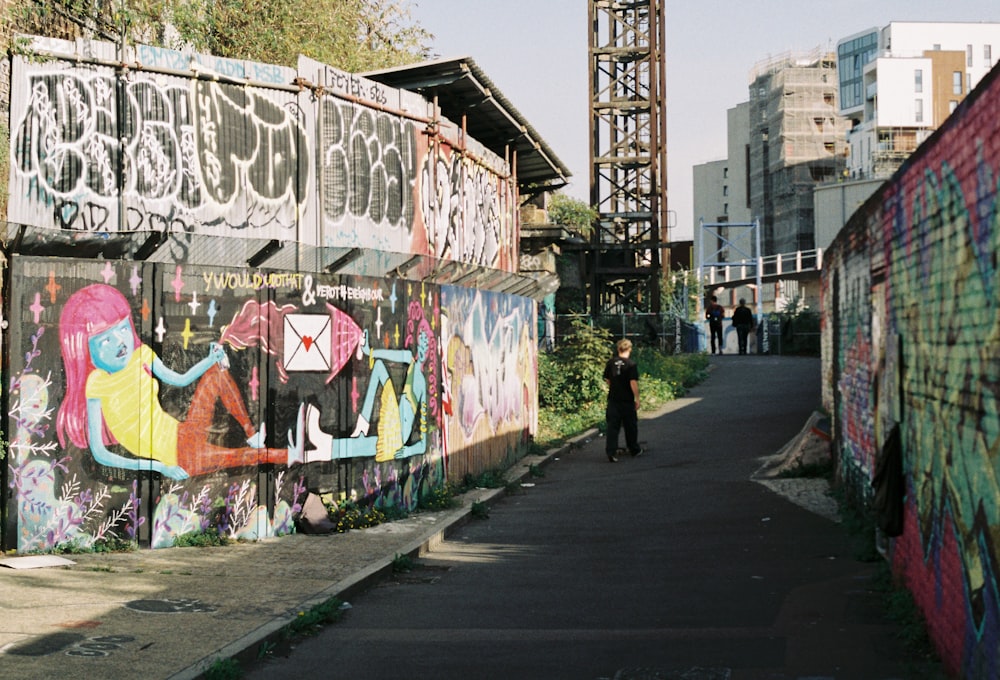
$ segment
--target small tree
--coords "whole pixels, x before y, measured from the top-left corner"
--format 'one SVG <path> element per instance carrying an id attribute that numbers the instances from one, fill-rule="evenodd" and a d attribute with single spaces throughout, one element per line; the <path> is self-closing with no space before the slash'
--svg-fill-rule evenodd
<path id="1" fill-rule="evenodd" d="M 8 3 L 5 16 L 8 35 L 11 29 L 67 39 L 80 35 L 133 43 L 146 43 L 177 49 L 188 47 L 218 56 L 294 67 L 300 54 L 353 73 L 420 61 L 431 56 L 429 44 L 434 36 L 412 20 L 407 0 L 259 0 L 251 5 L 242 0 L 128 0 L 110 3 L 87 0 L 13 0 Z"/>
<path id="2" fill-rule="evenodd" d="M 561 193 L 555 193 L 550 200 L 548 211 L 550 221 L 554 223 L 565 227 L 580 234 L 584 238 L 588 240 L 593 230 L 593 223 L 598 217 L 598 212 L 584 202 Z"/>
<path id="3" fill-rule="evenodd" d="M 696 321 L 699 289 L 696 272 L 688 270 L 672 270 L 660 280 L 661 300 L 664 312 L 687 321 Z"/>

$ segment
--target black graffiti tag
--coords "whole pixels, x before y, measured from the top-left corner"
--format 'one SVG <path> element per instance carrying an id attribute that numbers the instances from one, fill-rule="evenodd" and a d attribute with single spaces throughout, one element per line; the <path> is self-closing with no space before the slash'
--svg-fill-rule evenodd
<path id="1" fill-rule="evenodd" d="M 294 95 L 186 78 L 137 75 L 121 83 L 110 72 L 61 70 L 28 75 L 29 100 L 25 104 L 13 138 L 14 168 L 29 204 L 48 206 L 55 227 L 85 231 L 150 228 L 157 222 L 180 226 L 180 231 L 192 231 L 201 226 L 223 225 L 233 228 L 272 226 L 292 228 L 305 196 L 311 164 L 304 128 Z M 119 223 L 118 214 L 130 215 Z"/>
<path id="2" fill-rule="evenodd" d="M 322 160 L 322 206 L 324 218 L 338 224 L 349 217 L 366 218 L 374 225 L 409 229 L 412 225 L 414 211 L 413 196 L 416 168 L 416 134 L 413 123 L 390 115 L 326 97 L 320 104 L 320 156 Z"/>

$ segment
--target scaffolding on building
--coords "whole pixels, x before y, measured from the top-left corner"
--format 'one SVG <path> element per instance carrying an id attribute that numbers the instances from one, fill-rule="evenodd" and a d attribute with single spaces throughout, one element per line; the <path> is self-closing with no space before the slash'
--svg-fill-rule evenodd
<path id="1" fill-rule="evenodd" d="M 665 81 L 663 54 L 665 39 L 663 0 L 620 2 L 589 0 L 588 13 L 591 32 L 589 47 L 591 108 L 590 125 L 590 197 L 598 215 L 587 257 L 588 304 L 592 313 L 659 312 L 663 249 L 667 242 Z"/>
<path id="2" fill-rule="evenodd" d="M 764 254 L 800 251 L 815 248 L 815 234 L 812 191 L 816 185 L 837 180 L 846 166 L 848 121 L 838 114 L 838 84 L 835 54 L 818 49 L 804 53 L 786 53 L 759 63 L 752 72 L 750 91 L 750 211 L 761 220 Z"/>

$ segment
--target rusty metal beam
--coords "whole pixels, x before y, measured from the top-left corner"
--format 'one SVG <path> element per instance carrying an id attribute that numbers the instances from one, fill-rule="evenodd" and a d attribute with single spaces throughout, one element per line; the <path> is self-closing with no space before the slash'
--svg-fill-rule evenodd
<path id="1" fill-rule="evenodd" d="M 588 0 L 589 46 L 590 139 L 589 143 L 591 203 L 599 214 L 587 256 L 588 304 L 592 313 L 660 312 L 659 281 L 663 274 L 660 250 L 667 241 L 666 139 L 664 49 L 665 35 L 664 0 L 645 0 L 630 2 L 610 2 L 606 0 Z M 630 262 L 643 262 L 643 267 L 609 266 L 601 262 L 601 253 L 609 251 L 609 245 Z M 645 295 L 622 295 L 622 291 L 648 291 Z"/>

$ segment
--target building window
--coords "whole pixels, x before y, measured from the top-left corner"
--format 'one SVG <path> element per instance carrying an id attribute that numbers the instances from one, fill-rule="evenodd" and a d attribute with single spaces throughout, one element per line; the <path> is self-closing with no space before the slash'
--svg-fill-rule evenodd
<path id="1" fill-rule="evenodd" d="M 728 215 L 729 213 L 729 208 L 728 203 L 724 203 L 723 210 L 724 215 Z"/>
<path id="2" fill-rule="evenodd" d="M 992 68 L 991 44 L 984 44 L 984 59 L 986 69 Z"/>
<path id="3" fill-rule="evenodd" d="M 973 46 L 969 43 L 966 50 L 967 56 L 967 66 L 972 67 L 973 65 Z"/>
<path id="4" fill-rule="evenodd" d="M 919 98 L 915 100 L 915 122 L 923 122 L 923 100 Z"/>
<path id="5" fill-rule="evenodd" d="M 923 93 L 923 78 L 922 69 L 914 69 L 914 89 L 915 93 Z"/>
<path id="6" fill-rule="evenodd" d="M 722 195 L 725 196 L 729 196 L 728 185 L 723 185 L 722 191 Z"/>
<path id="7" fill-rule="evenodd" d="M 963 79 L 963 72 L 953 72 L 953 94 L 958 95 L 962 95 Z"/>
<path id="8" fill-rule="evenodd" d="M 955 100 L 950 100 L 949 103 L 949 113 L 953 113 L 957 107 L 959 103 Z"/>
<path id="9" fill-rule="evenodd" d="M 723 177 L 724 179 L 728 178 L 728 167 L 724 167 L 723 170 Z"/>

